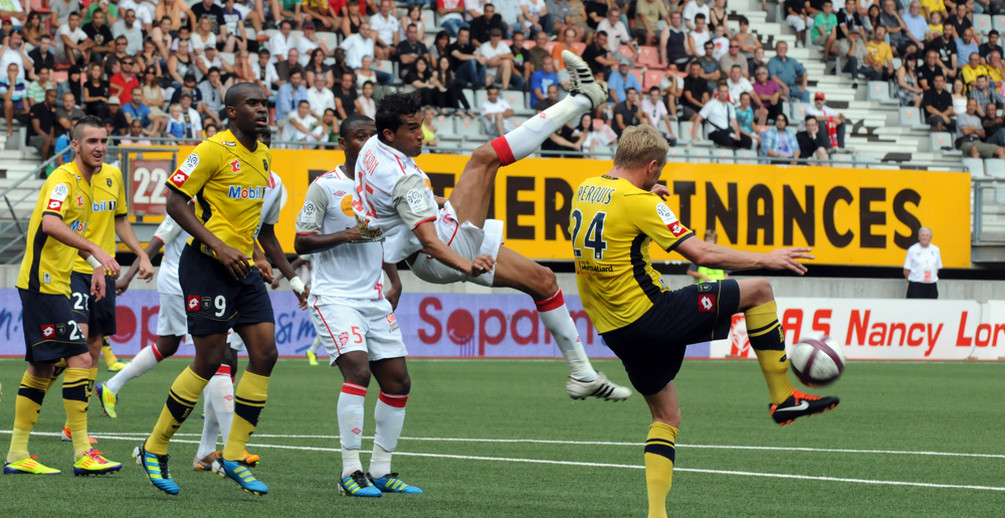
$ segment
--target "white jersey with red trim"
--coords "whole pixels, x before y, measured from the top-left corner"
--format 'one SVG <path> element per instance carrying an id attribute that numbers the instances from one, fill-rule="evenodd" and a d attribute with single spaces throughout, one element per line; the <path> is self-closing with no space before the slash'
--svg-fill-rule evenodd
<path id="1" fill-rule="evenodd" d="M 278 221 L 282 203 L 285 188 L 279 175 L 270 170 L 270 176 L 263 195 L 262 216 L 255 232 L 255 237 L 257 238 L 261 230 L 263 224 L 268 224 L 275 225 Z"/>
<path id="2" fill-rule="evenodd" d="M 328 297 L 376 300 L 383 299 L 383 247 L 381 242 L 375 241 L 347 242 L 314 254 L 311 272 L 311 290 L 313 294 Z M 353 202 L 354 181 L 344 174 L 343 165 L 316 178 L 307 191 L 303 208 L 297 218 L 296 231 L 298 235 L 329 234 L 352 228 L 358 224 L 352 208 Z"/>
<path id="3" fill-rule="evenodd" d="M 410 175 L 418 175 L 426 187 L 425 193 L 417 194 L 420 199 L 406 201 L 413 205 L 436 207 L 435 201 L 428 176 L 420 169 L 413 159 L 395 149 L 380 142 L 377 136 L 373 136 L 364 145 L 355 166 L 355 190 L 353 196 L 353 209 L 361 232 L 365 239 L 384 240 L 384 259 L 390 263 L 397 263 L 423 248 L 421 243 L 412 231 L 411 227 L 403 220 L 396 209 L 393 193 L 398 182 Z"/>
<path id="4" fill-rule="evenodd" d="M 157 293 L 168 295 L 183 295 L 180 285 L 178 271 L 181 254 L 190 236 L 172 217 L 166 214 L 164 219 L 155 231 L 154 236 L 163 242 L 163 254 L 157 279 Z"/>

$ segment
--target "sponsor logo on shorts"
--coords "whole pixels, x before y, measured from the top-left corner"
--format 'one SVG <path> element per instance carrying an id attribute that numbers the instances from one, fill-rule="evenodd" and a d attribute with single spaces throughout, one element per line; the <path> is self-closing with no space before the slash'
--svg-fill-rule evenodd
<path id="1" fill-rule="evenodd" d="M 66 325 L 61 323 L 55 325 L 56 331 L 57 336 L 61 337 L 66 335 Z"/>
<path id="2" fill-rule="evenodd" d="M 187 298 L 187 310 L 190 312 L 198 311 L 200 306 L 200 299 L 198 295 L 189 295 Z"/>
<path id="3" fill-rule="evenodd" d="M 698 310 L 700 312 L 711 312 L 715 310 L 716 304 L 716 296 L 711 294 L 703 294 L 698 297 L 698 301 L 699 305 Z"/>
<path id="4" fill-rule="evenodd" d="M 399 326 L 393 313 L 386 315 L 386 319 L 389 325 L 389 331 L 393 331 L 398 330 Z"/>
<path id="5" fill-rule="evenodd" d="M 41 326 L 41 333 L 44 338 L 51 338 L 55 337 L 55 324 L 46 324 Z"/>

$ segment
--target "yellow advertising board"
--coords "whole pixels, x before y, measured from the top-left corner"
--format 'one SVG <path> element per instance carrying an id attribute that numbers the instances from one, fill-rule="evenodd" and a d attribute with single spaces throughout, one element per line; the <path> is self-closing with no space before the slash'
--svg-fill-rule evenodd
<path id="1" fill-rule="evenodd" d="M 931 227 L 946 268 L 970 267 L 970 174 L 905 170 L 874 170 L 818 167 L 668 163 L 661 178 L 673 193 L 666 203 L 688 227 L 700 235 L 707 228 L 717 229 L 720 244 L 747 251 L 766 252 L 778 247 L 805 246 L 812 248 L 818 264 L 902 267 L 906 252 L 920 226 Z M 489 216 L 505 220 L 505 245 L 537 260 L 573 260 L 568 233 L 568 217 L 572 193 L 583 179 L 610 171 L 611 161 L 576 159 L 526 159 L 499 170 Z M 273 169 L 282 177 L 288 193 L 276 231 L 285 250 L 293 253 L 294 223 L 311 178 L 343 162 L 340 151 L 313 151 L 273 149 Z M 428 154 L 417 159 L 438 194 L 448 197 L 466 162 L 467 156 Z M 653 248 L 653 260 L 683 260 L 682 256 Z M 179 157 L 185 157 L 191 148 L 180 148 Z"/>

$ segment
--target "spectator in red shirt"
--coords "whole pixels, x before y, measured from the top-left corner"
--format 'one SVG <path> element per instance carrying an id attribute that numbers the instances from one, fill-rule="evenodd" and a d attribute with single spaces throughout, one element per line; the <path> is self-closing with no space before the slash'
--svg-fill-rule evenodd
<path id="1" fill-rule="evenodd" d="M 120 63 L 121 67 L 121 71 L 111 76 L 109 80 L 109 86 L 111 95 L 119 97 L 123 104 L 127 104 L 131 102 L 131 97 L 133 88 L 140 87 L 140 82 L 133 72 L 135 68 L 135 58 L 131 57 L 126 57 Z"/>

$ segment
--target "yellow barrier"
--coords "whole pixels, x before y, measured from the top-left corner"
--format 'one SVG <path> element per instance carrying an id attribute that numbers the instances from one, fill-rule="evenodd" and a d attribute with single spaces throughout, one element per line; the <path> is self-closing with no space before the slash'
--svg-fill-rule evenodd
<path id="1" fill-rule="evenodd" d="M 699 234 L 711 226 L 719 233 L 719 243 L 743 250 L 765 252 L 781 246 L 810 246 L 820 264 L 902 267 L 906 250 L 913 242 L 918 226 L 932 227 L 935 243 L 940 247 L 945 268 L 966 268 L 970 266 L 970 176 L 966 173 L 802 167 L 668 163 L 662 177 L 673 194 L 667 202 L 684 224 Z M 505 220 L 505 245 L 531 258 L 542 260 L 572 260 L 567 231 L 570 200 L 575 189 L 585 178 L 606 173 L 611 167 L 611 161 L 576 159 L 526 159 L 500 170 L 495 183 L 496 193 L 489 216 Z M 273 169 L 282 177 L 288 193 L 276 231 L 285 250 L 293 253 L 294 223 L 311 177 L 342 163 L 342 152 L 273 149 Z M 426 171 L 437 194 L 448 196 L 468 157 L 430 154 L 417 158 L 419 165 Z M 653 260 L 682 260 L 681 256 L 653 248 Z M 185 157 L 192 147 L 179 149 L 179 157 Z"/>

